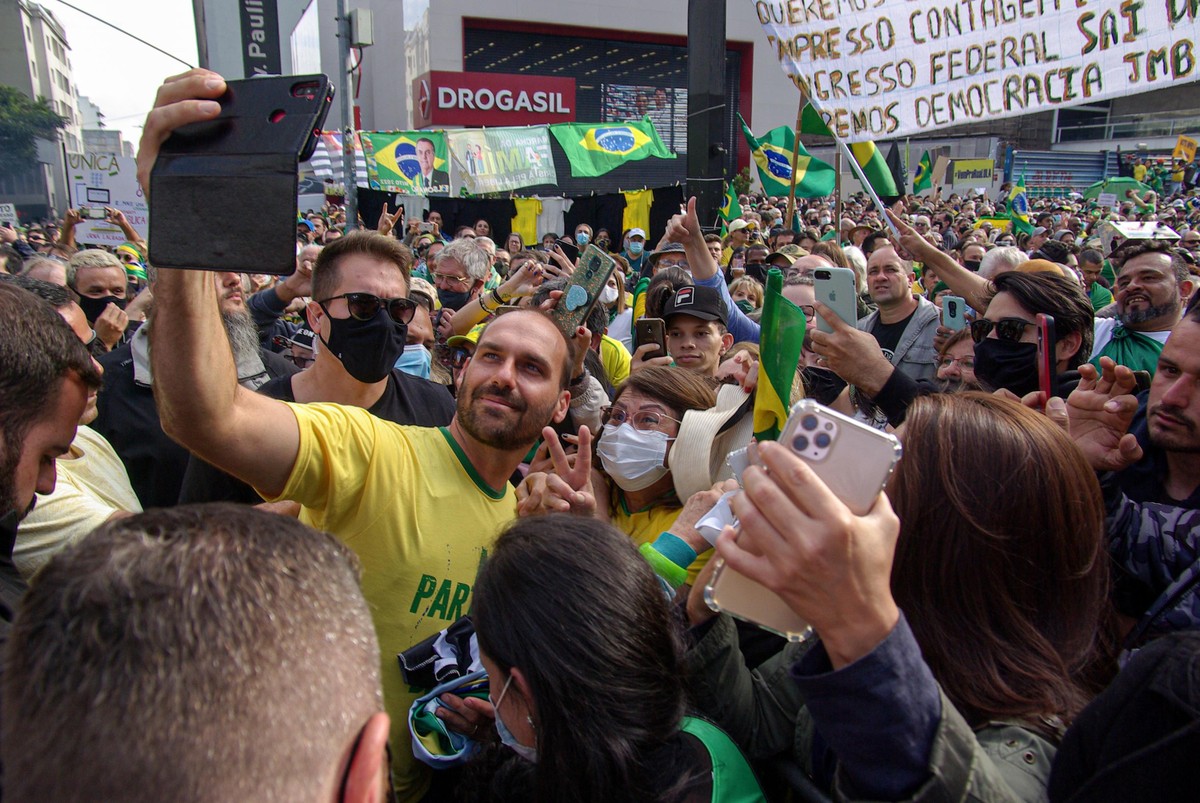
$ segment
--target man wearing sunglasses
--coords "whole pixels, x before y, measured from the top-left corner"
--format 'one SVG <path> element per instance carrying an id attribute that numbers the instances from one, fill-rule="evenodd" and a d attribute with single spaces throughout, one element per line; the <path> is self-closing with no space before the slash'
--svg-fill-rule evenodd
<path id="1" fill-rule="evenodd" d="M 281 376 L 263 385 L 258 392 L 277 400 L 302 403 L 331 402 L 362 408 L 379 418 L 399 424 L 433 427 L 449 424 L 454 412 L 454 401 L 445 387 L 396 369 L 406 346 L 408 325 L 412 321 L 418 303 L 408 298 L 409 251 L 392 238 L 364 231 L 341 238 L 319 252 L 311 276 L 311 295 L 306 311 L 313 338 L 314 359 L 298 373 Z M 227 501 L 258 505 L 263 500 L 251 487 L 193 455 L 180 491 L 180 503 Z"/>

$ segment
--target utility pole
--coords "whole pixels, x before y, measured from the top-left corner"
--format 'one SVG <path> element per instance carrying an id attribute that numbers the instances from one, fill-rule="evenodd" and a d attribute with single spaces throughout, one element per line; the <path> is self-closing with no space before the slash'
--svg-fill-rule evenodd
<path id="1" fill-rule="evenodd" d="M 702 226 L 711 227 L 723 202 L 727 147 L 725 128 L 726 97 L 724 88 L 726 57 L 726 0 L 688 0 L 688 57 L 687 194 L 697 197 L 697 214 Z"/>
<path id="2" fill-rule="evenodd" d="M 357 194 L 354 143 L 355 128 L 353 114 L 353 79 L 350 73 L 351 41 L 351 23 L 346 8 L 346 0 L 337 0 L 337 32 L 340 71 L 336 83 L 337 91 L 341 96 L 343 171 L 345 187 L 344 209 L 346 217 L 346 232 L 350 231 L 357 227 Z"/>

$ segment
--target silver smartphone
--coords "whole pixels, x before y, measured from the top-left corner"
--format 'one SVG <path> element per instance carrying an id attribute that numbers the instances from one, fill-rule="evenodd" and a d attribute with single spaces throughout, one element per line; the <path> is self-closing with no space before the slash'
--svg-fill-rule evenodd
<path id="1" fill-rule="evenodd" d="M 809 464 L 835 495 L 855 514 L 862 515 L 869 511 L 901 456 L 901 445 L 895 436 L 880 431 L 806 398 L 794 405 L 778 442 L 790 449 Z M 765 587 L 729 567 L 718 559 L 718 564 L 705 591 L 705 600 L 711 608 L 758 625 L 793 641 L 801 641 L 811 634 L 810 624 L 796 614 L 784 600 Z"/>
<path id="2" fill-rule="evenodd" d="M 857 322 L 857 288 L 854 271 L 848 268 L 830 267 L 812 269 L 816 300 L 833 310 L 841 319 L 853 327 Z M 818 315 L 816 321 L 818 330 L 831 334 L 832 328 Z"/>

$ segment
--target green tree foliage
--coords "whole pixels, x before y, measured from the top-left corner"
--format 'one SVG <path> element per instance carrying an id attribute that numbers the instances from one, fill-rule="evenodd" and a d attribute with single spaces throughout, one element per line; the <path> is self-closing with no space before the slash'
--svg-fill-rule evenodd
<path id="1" fill-rule="evenodd" d="M 56 131 L 66 126 L 66 119 L 54 112 L 44 97 L 34 101 L 13 87 L 0 85 L 0 176 L 11 176 L 23 174 L 37 163 L 36 139 L 53 139 Z"/>
<path id="2" fill-rule="evenodd" d="M 731 180 L 735 191 L 739 196 L 748 194 L 751 183 L 751 172 L 749 167 L 745 167 Z"/>

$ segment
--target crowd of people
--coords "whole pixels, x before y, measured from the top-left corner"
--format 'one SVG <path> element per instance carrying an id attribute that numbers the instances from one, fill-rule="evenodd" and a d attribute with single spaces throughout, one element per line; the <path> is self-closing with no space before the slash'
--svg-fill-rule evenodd
<path id="1" fill-rule="evenodd" d="M 799 199 L 795 226 L 786 221 L 788 200 L 748 194 L 721 235 L 705 231 L 692 199 L 662 231 L 577 229 L 494 242 L 488 220 L 448 233 L 436 213 L 406 220 L 401 209 L 349 228 L 342 209 L 330 206 L 298 216 L 295 270 L 288 275 L 155 269 L 146 244 L 116 209 L 107 213 L 129 240 L 117 249 L 77 247 L 75 210 L 56 225 L 0 229 L 0 522 L 0 615 L 5 643 L 0 709 L 3 794 L 10 800 L 647 800 L 1164 800 L 1190 797 L 1200 735 L 1200 293 L 1200 195 L 1169 177 L 1160 192 L 1105 209 L 1078 197 L 1033 199 L 1028 232 L 1014 232 L 1010 193 L 904 196 L 879 209 L 868 199 Z M 764 307 L 792 304 L 807 324 L 785 406 L 807 398 L 901 441 L 904 454 L 867 511 L 853 510 L 788 443 L 761 439 L 736 477 L 729 463 L 752 440 L 763 367 L 779 346 Z M 163 84 L 137 158 L 143 188 L 161 143 L 177 126 L 210 118 L 224 81 L 198 69 Z M 710 606 L 705 590 L 720 564 L 756 582 L 812 628 L 813 636 L 791 641 Z M 579 251 L 595 244 L 617 265 L 581 326 L 564 332 L 549 314 L 568 297 Z M 854 274 L 853 321 L 822 303 L 821 273 L 837 267 Z M 1055 339 L 1039 352 L 1038 315 L 1053 316 Z M 701 522 L 725 505 L 733 523 L 715 533 Z M 1108 223 L 1150 222 L 1141 235 Z"/>

